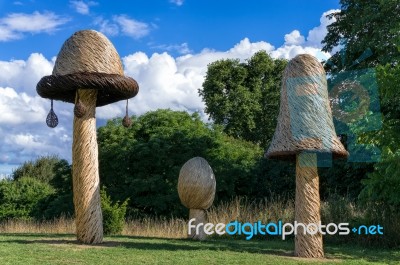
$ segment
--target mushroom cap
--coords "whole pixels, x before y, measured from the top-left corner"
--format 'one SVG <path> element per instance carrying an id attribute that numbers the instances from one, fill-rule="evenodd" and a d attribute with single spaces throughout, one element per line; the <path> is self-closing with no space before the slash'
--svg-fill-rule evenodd
<path id="1" fill-rule="evenodd" d="M 178 193 L 181 201 L 184 206 L 190 209 L 208 209 L 212 205 L 215 195 L 216 186 L 216 182 L 214 174 L 212 169 L 208 163 L 204 158 L 198 157 L 194 157 L 186 162 L 182 167 L 179 174 L 178 185 Z"/>
<path id="2" fill-rule="evenodd" d="M 273 158 L 285 160 L 295 160 L 297 154 L 304 152 L 308 152 L 320 154 L 332 154 L 333 158 L 347 157 L 348 153 L 338 138 L 334 127 L 328 94 L 326 75 L 322 64 L 313 56 L 306 54 L 301 54 L 290 60 L 284 71 L 281 90 L 280 107 L 277 126 L 270 145 L 265 155 L 268 158 Z"/>
<path id="3" fill-rule="evenodd" d="M 138 92 L 139 87 L 136 81 L 129 77 L 125 77 L 124 74 L 121 60 L 114 46 L 103 34 L 93 30 L 83 30 L 75 33 L 65 41 L 57 57 L 52 75 L 43 77 L 37 84 L 37 92 L 42 97 L 74 103 L 76 89 L 97 89 L 98 91 L 96 106 L 101 106 L 109 104 L 117 101 L 134 97 Z"/>

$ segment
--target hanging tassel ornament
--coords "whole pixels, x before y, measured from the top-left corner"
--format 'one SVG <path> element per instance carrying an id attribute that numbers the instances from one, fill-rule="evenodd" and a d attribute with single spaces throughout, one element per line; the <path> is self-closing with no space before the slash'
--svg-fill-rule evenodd
<path id="1" fill-rule="evenodd" d="M 126 106 L 126 114 L 122 121 L 123 126 L 127 128 L 128 128 L 132 125 L 132 121 L 128 114 L 128 101 L 127 99 Z"/>
<path id="2" fill-rule="evenodd" d="M 82 118 L 86 112 L 86 108 L 80 100 L 79 95 L 78 89 L 76 92 L 76 101 L 74 109 L 74 115 L 78 118 Z"/>
<path id="3" fill-rule="evenodd" d="M 47 116 L 46 121 L 47 126 L 51 128 L 55 128 L 58 124 L 58 118 L 54 111 L 53 110 L 53 100 L 51 100 L 51 108 Z"/>

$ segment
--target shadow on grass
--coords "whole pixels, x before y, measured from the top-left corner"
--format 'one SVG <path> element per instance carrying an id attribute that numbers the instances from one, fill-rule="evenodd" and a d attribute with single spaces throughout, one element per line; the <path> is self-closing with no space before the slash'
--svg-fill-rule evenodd
<path id="1" fill-rule="evenodd" d="M 249 241 L 238 239 L 229 239 L 215 238 L 200 242 L 186 239 L 173 239 L 150 237 L 124 236 L 118 236 L 106 237 L 103 243 L 99 244 L 89 245 L 81 244 L 76 240 L 68 239 L 75 235 L 35 234 L 0 234 L 4 239 L 0 239 L 0 243 L 37 244 L 62 245 L 70 245 L 85 248 L 107 248 L 118 247 L 142 250 L 167 251 L 197 251 L 201 250 L 216 251 L 225 251 L 255 253 L 288 257 L 293 257 L 293 251 L 294 245 L 293 241 L 269 240 L 257 240 Z M 348 244 L 342 245 L 337 245 L 329 244 L 325 249 L 327 256 L 327 261 L 334 259 L 349 260 L 358 260 L 362 259 L 371 262 L 397 263 L 400 259 L 400 250 L 395 250 L 371 248 L 364 248 Z M 21 237 L 29 239 L 20 239 Z"/>
<path id="2" fill-rule="evenodd" d="M 290 246 L 286 242 L 279 244 L 281 242 L 269 242 L 275 244 L 268 244 L 268 242 L 255 241 L 233 240 L 208 240 L 200 242 L 186 239 L 174 239 L 125 236 L 106 237 L 103 243 L 99 244 L 87 245 L 79 243 L 77 240 L 65 239 L 61 237 L 69 237 L 74 235 L 52 235 L 38 234 L 34 235 L 30 234 L 0 234 L 4 237 L 12 237 L 9 239 L 0 240 L 0 243 L 37 244 L 62 245 L 73 245 L 85 248 L 96 248 L 119 247 L 136 249 L 140 250 L 185 251 L 196 251 L 201 250 L 242 252 L 266 254 L 282 256 L 293 256 L 293 251 L 290 250 Z M 28 239 L 21 239 L 24 238 L 28 237 Z"/>

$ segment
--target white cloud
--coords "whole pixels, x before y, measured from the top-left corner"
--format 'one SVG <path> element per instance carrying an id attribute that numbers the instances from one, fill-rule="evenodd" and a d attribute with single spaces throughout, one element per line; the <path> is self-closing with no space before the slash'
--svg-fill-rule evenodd
<path id="1" fill-rule="evenodd" d="M 141 38 L 149 34 L 151 28 L 149 24 L 133 19 L 125 15 L 114 15 L 111 20 L 105 19 L 101 17 L 96 18 L 93 23 L 99 27 L 99 31 L 109 36 L 115 36 L 120 34 L 137 39 Z"/>
<path id="2" fill-rule="evenodd" d="M 29 96 L 25 93 L 18 93 L 13 89 L 8 87 L 4 88 L 0 87 L 0 109 L 1 117 L 0 124 L 4 124 L 15 125 L 26 123 L 36 123 L 43 120 L 43 119 L 47 114 L 44 105 L 46 101 L 38 96 L 33 97 Z"/>
<path id="3" fill-rule="evenodd" d="M 0 41 L 8 41 L 17 39 L 21 38 L 21 34 L 15 32 L 8 28 L 3 25 L 0 24 Z"/>
<path id="4" fill-rule="evenodd" d="M 320 25 L 316 27 L 315 27 L 308 32 L 307 41 L 307 45 L 313 47 L 322 48 L 321 40 L 322 41 L 323 40 L 327 33 L 327 26 L 334 22 L 336 22 L 336 20 L 333 16 L 330 20 L 326 16 L 330 14 L 335 12 L 339 12 L 341 10 L 330 10 L 323 13 L 320 19 Z"/>
<path id="5" fill-rule="evenodd" d="M 46 126 L 45 120 L 50 107 L 50 101 L 42 98 L 37 95 L 33 96 L 24 93 L 18 93 L 15 89 L 7 87 L 5 88 L 0 87 L 0 111 L 1 115 L 0 124 L 0 138 L 3 139 L 0 147 L 1 159 L 0 164 L 19 164 L 25 161 L 33 159 L 40 155 L 58 154 L 62 157 L 66 158 L 70 158 L 71 133 L 71 129 L 66 130 L 64 126 L 71 128 L 72 120 L 57 112 L 59 109 L 65 108 L 66 104 L 55 102 L 55 110 L 58 115 L 60 123 L 56 129 L 51 129 Z M 0 173 L 11 173 L 9 172 L 0 172 Z"/>
<path id="6" fill-rule="evenodd" d="M 309 53 L 321 59 L 329 58 L 330 54 L 321 52 L 320 48 L 314 45 L 317 40 L 316 35 L 321 40 L 322 29 L 328 23 L 321 18 L 321 25 L 311 30 L 307 38 L 302 38 L 301 33 L 295 30 L 284 36 L 286 41 L 282 46 L 276 48 L 266 41 L 252 42 L 246 37 L 231 48 L 224 51 L 205 49 L 198 53 L 189 53 L 175 58 L 166 52 L 149 55 L 142 52 L 137 52 L 122 58 L 126 74 L 138 81 L 140 87 L 138 96 L 129 100 L 129 108 L 130 114 L 140 115 L 148 111 L 160 108 L 170 108 L 176 110 L 197 111 L 206 119 L 204 111 L 204 104 L 198 94 L 198 89 L 202 87 L 208 64 L 220 59 L 237 58 L 244 61 L 260 50 L 265 50 L 274 58 L 283 58 L 290 59 L 301 53 Z M 50 101 L 39 97 L 36 93 L 35 87 L 40 78 L 51 73 L 54 63 L 54 58 L 48 60 L 40 54 L 34 53 L 25 60 L 0 61 L 0 139 L 5 139 L 0 147 L 0 175 L 1 173 L 1 164 L 7 164 L 14 165 L 35 158 L 39 155 L 58 154 L 63 158 L 71 159 L 73 105 L 56 101 L 53 108 L 59 119 L 59 126 L 52 130 L 46 126 L 45 121 L 50 105 Z M 102 122 L 106 119 L 125 116 L 125 100 L 104 107 L 98 108 L 96 116 Z M 108 21 L 103 19 L 98 23 L 103 22 L 105 27 L 116 26 L 117 34 L 122 34 L 122 28 L 114 20 Z M 180 46 L 185 49 L 185 44 Z M 165 50 L 170 47 L 165 46 Z"/>
<path id="7" fill-rule="evenodd" d="M 6 16 L 7 17 L 0 18 L 0 41 L 8 41 L 22 38 L 24 33 L 30 33 L 34 34 L 43 33 L 50 33 L 56 31 L 61 25 L 65 24 L 68 20 L 67 18 L 59 16 L 51 12 L 39 13 L 41 12 L 33 12 L 32 14 L 18 13 L 13 13 Z"/>
<path id="8" fill-rule="evenodd" d="M 24 91 L 32 95 L 36 93 L 35 91 L 35 87 L 40 78 L 44 76 L 52 73 L 54 61 L 48 61 L 42 54 L 32 53 L 26 61 L 20 60 L 4 61 L 0 61 L 0 86 L 7 87 L 18 88 L 19 91 Z"/>
<path id="9" fill-rule="evenodd" d="M 116 104 L 111 104 L 97 108 L 96 111 L 96 117 L 100 119 L 111 119 L 117 117 L 121 117 L 125 116 L 125 112 L 124 114 L 123 109 L 121 106 L 123 104 L 119 103 L 118 105 Z M 125 101 L 122 103 L 125 104 Z"/>
<path id="10" fill-rule="evenodd" d="M 84 15 L 88 15 L 90 12 L 90 6 L 94 6 L 98 4 L 97 2 L 91 1 L 87 2 L 83 1 L 70 1 L 72 8 L 74 8 L 77 13 Z"/>
<path id="11" fill-rule="evenodd" d="M 182 6 L 184 2 L 184 0 L 170 0 L 170 3 L 172 3 L 178 6 Z"/>
<path id="12" fill-rule="evenodd" d="M 97 17 L 94 21 L 94 24 L 98 26 L 99 27 L 98 30 L 104 34 L 108 36 L 117 36 L 119 33 L 119 26 L 116 24 L 108 20 L 101 17 Z"/>
<path id="13" fill-rule="evenodd" d="M 54 63 L 54 58 L 48 61 L 43 55 L 34 53 L 26 60 L 0 61 L 0 138 L 3 139 L 0 149 L 0 164 L 5 164 L 16 165 L 35 158 L 40 155 L 53 154 L 58 154 L 65 158 L 70 158 L 70 152 L 71 138 L 70 134 L 72 125 L 72 105 L 59 102 L 54 102 L 54 109 L 59 119 L 59 126 L 55 129 L 51 129 L 47 127 L 45 121 L 50 108 L 50 100 L 44 99 L 37 95 L 36 90 L 36 84 L 42 76 L 51 74 Z M 8 170 L 12 167 L 4 167 L 0 165 L 0 169 Z M 9 172 L 0 171 L 0 174 Z"/>
<path id="14" fill-rule="evenodd" d="M 153 49 L 164 50 L 162 51 L 176 52 L 180 54 L 187 54 L 192 52 L 192 51 L 187 43 L 181 43 L 183 44 L 163 45 L 157 45 L 150 47 Z"/>
<path id="15" fill-rule="evenodd" d="M 130 111 L 136 114 L 141 114 L 145 112 L 159 108 L 170 108 L 175 110 L 198 111 L 206 119 L 204 112 L 204 104 L 198 94 L 198 89 L 201 88 L 207 69 L 207 65 L 212 62 L 220 59 L 231 58 L 238 58 L 243 61 L 253 55 L 260 50 L 265 50 L 268 52 L 274 52 L 275 50 L 271 44 L 263 41 L 253 43 L 246 37 L 232 48 L 225 52 L 209 50 L 206 49 L 197 54 L 189 54 L 175 58 L 166 52 L 162 53 L 155 53 L 149 57 L 144 52 L 138 52 L 122 58 L 125 68 L 126 74 L 133 77 L 138 81 L 140 88 L 139 93 L 134 99 L 130 100 Z M 123 110 L 124 104 L 118 106 Z"/>
<path id="16" fill-rule="evenodd" d="M 302 45 L 305 41 L 304 35 L 303 37 L 298 30 L 294 30 L 290 33 L 285 35 L 284 40 L 285 38 L 285 45 Z"/>
<path id="17" fill-rule="evenodd" d="M 145 23 L 136 20 L 128 17 L 129 16 L 123 15 L 113 16 L 113 21 L 115 22 L 119 25 L 120 29 L 123 34 L 124 35 L 137 39 L 145 36 L 149 33 L 150 29 L 149 25 Z"/>

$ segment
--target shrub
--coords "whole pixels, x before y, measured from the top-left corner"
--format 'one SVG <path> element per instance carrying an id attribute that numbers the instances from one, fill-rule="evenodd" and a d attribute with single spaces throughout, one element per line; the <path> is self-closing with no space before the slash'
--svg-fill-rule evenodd
<path id="1" fill-rule="evenodd" d="M 9 219 L 30 219 L 33 215 L 41 201 L 55 193 L 54 189 L 48 184 L 33 178 L 25 177 L 16 180 L 4 180 L 0 181 L 0 220 Z"/>
<path id="2" fill-rule="evenodd" d="M 102 188 L 100 193 L 101 195 L 101 205 L 103 216 L 103 231 L 105 235 L 110 235 L 121 234 L 125 221 L 125 216 L 127 208 L 128 199 L 121 203 L 118 201 L 113 204 L 109 195 L 107 195 L 105 188 Z"/>

